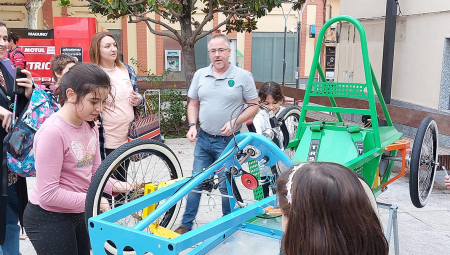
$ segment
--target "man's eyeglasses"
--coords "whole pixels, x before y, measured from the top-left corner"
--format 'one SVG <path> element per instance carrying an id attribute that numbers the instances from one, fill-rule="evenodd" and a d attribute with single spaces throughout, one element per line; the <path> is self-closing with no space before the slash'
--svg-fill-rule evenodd
<path id="1" fill-rule="evenodd" d="M 214 49 L 207 51 L 210 53 L 208 54 L 215 55 L 217 53 L 219 53 L 221 55 L 225 53 L 228 49 L 228 48 L 225 49 L 221 48 L 219 49 Z"/>

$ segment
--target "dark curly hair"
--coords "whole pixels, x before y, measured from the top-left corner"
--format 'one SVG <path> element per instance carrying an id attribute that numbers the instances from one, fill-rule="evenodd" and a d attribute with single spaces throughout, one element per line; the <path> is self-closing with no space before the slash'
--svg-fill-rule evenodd
<path id="1" fill-rule="evenodd" d="M 9 32 L 8 35 L 8 42 L 14 41 L 12 42 L 15 44 L 17 44 L 18 43 L 20 38 L 18 34 L 14 32 Z"/>

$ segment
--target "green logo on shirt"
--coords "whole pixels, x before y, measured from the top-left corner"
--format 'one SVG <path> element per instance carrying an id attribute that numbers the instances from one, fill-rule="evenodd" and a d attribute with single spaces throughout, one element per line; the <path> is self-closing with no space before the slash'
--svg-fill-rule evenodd
<path id="1" fill-rule="evenodd" d="M 235 83 L 234 80 L 229 80 L 228 83 L 229 87 L 233 87 Z"/>

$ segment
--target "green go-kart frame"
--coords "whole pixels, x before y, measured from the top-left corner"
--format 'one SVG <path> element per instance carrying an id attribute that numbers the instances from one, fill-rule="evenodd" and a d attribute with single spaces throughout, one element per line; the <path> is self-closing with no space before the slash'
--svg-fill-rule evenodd
<path id="1" fill-rule="evenodd" d="M 255 235 L 263 236 L 262 242 L 272 241 L 271 249 L 276 247 L 272 254 L 276 254 L 279 250 L 276 246 L 282 236 L 281 223 L 274 219 L 273 225 L 268 223 L 268 219 L 257 219 L 253 217 L 271 212 L 276 203 L 276 196 L 271 196 L 248 205 L 243 200 L 238 191 L 234 178 L 240 176 L 243 182 L 257 183 L 248 174 L 243 172 L 241 165 L 251 160 L 262 162 L 267 166 L 274 166 L 281 160 L 287 169 L 293 166 L 289 152 L 294 151 L 293 161 L 297 163 L 311 161 L 326 161 L 340 163 L 361 174 L 376 195 L 380 194 L 388 184 L 405 173 L 408 163 L 410 164 L 410 191 L 413 203 L 418 207 L 424 206 L 432 189 L 437 166 L 438 132 L 436 124 L 431 118 L 425 118 L 419 126 L 410 158 L 408 153 L 410 143 L 401 139 L 403 135 L 393 125 L 368 59 L 366 36 L 363 27 L 356 19 L 346 16 L 338 16 L 326 22 L 320 32 L 302 109 L 299 116 L 291 109 L 287 109 L 278 116 L 288 132 L 282 132 L 283 138 L 296 134 L 288 143 L 283 139 L 276 139 L 277 143 L 273 143 L 266 137 L 251 133 L 239 134 L 226 148 L 220 158 L 209 167 L 190 178 L 179 179 L 182 175 L 181 167 L 175 154 L 166 146 L 152 140 L 136 140 L 121 146 L 107 157 L 96 173 L 89 188 L 86 200 L 86 218 L 94 254 L 143 254 L 148 251 L 154 254 L 176 254 L 189 248 L 193 248 L 189 254 L 204 254 L 221 244 L 225 245 L 242 237 L 242 232 L 251 234 L 249 240 L 255 240 Z M 326 82 L 323 71 L 318 63 L 323 37 L 327 28 L 332 24 L 339 21 L 344 21 L 352 24 L 359 30 L 365 74 L 365 83 L 348 83 Z M 160 227 L 171 229 L 180 209 L 182 199 L 196 187 L 219 171 L 225 171 L 229 200 L 233 212 L 184 234 L 170 237 L 169 231 L 155 230 Z M 127 170 L 137 177 L 140 170 L 145 171 L 145 182 L 141 175 L 139 181 L 147 191 L 140 195 L 140 188 L 126 195 L 123 204 L 105 212 L 100 211 L 105 185 L 112 173 L 124 166 L 127 161 L 133 162 L 128 165 Z M 352 114 L 369 115 L 372 121 L 371 128 L 361 128 L 353 123 L 345 125 L 341 114 Z M 336 114 L 337 122 L 305 122 L 307 111 L 317 111 L 332 112 Z M 368 103 L 368 109 L 345 108 L 337 107 L 336 97 L 365 99 Z M 390 210 L 390 220 L 388 224 L 387 240 L 390 240 L 390 228 L 394 225 L 394 247 L 398 255 L 398 231 L 396 227 L 396 205 L 377 204 Z M 310 99 L 315 96 L 330 97 L 331 107 L 319 106 L 310 104 Z M 384 115 L 388 126 L 379 126 L 375 94 L 378 98 Z M 402 172 L 391 178 L 394 161 L 402 161 Z M 162 179 L 157 179 L 150 173 L 146 174 L 149 169 L 167 173 Z M 315 74 L 318 72 L 322 82 L 315 82 Z M 259 240 L 257 247 L 262 247 L 268 253 L 267 247 L 259 245 Z M 119 223 L 120 219 L 127 219 L 124 224 Z M 291 124 L 298 119 L 298 126 Z M 169 180 L 177 180 L 169 186 Z M 235 232 L 240 234 L 229 239 Z M 397 152 L 401 152 L 401 157 L 397 157 Z M 249 242 L 242 242 L 247 247 Z M 283 140 L 283 147 L 279 144 Z"/>
<path id="2" fill-rule="evenodd" d="M 394 126 L 369 60 L 367 41 L 365 31 L 361 23 L 353 17 L 347 16 L 337 16 L 327 21 L 321 29 L 319 34 L 301 111 L 298 128 L 294 139 L 290 140 L 286 148 L 295 148 L 295 153 L 293 159 L 294 163 L 317 161 L 325 161 L 338 163 L 346 166 L 362 175 L 377 197 L 389 183 L 405 174 L 408 165 L 410 165 L 410 193 L 413 204 L 417 207 L 424 207 L 432 190 L 436 169 L 438 165 L 438 132 L 436 122 L 431 118 L 425 118 L 419 127 L 415 138 L 411 158 L 409 156 L 409 141 L 399 140 L 404 136 Z M 323 39 L 326 31 L 335 22 L 348 22 L 355 26 L 360 36 L 365 83 L 339 82 L 328 82 L 319 61 Z M 337 122 L 305 122 L 307 111 L 333 112 L 337 118 Z M 362 128 L 357 124 L 345 124 L 341 114 L 353 114 L 370 116 L 372 124 L 370 128 Z M 338 107 L 335 98 L 348 98 L 366 100 L 368 104 L 368 109 Z M 311 103 L 311 97 L 328 97 L 332 106 L 320 106 Z M 377 97 L 387 124 L 386 126 L 379 126 L 376 98 Z M 402 171 L 394 177 L 391 176 L 395 160 L 402 162 Z M 318 73 L 320 81 L 316 79 L 316 73 Z M 402 157 L 396 157 L 399 151 Z"/>

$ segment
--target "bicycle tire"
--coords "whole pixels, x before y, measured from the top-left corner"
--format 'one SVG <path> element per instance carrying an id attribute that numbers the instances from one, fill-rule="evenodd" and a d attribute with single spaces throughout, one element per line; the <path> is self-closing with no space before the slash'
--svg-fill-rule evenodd
<path id="1" fill-rule="evenodd" d="M 88 219 L 100 213 L 100 202 L 106 182 L 116 169 L 124 165 L 127 160 L 129 161 L 126 178 L 128 182 L 145 183 L 155 183 L 183 177 L 180 163 L 171 149 L 165 145 L 158 141 L 150 139 L 143 139 L 129 142 L 121 146 L 112 152 L 102 163 L 99 167 L 94 176 L 88 190 L 86 200 L 85 214 L 86 224 L 88 223 Z M 181 207 L 181 200 L 176 204 L 160 218 L 160 226 L 171 229 L 177 217 Z M 127 192 L 124 200 L 119 203 L 121 204 L 132 201 L 135 197 L 130 196 L 134 192 Z M 154 175 L 150 176 L 150 170 L 153 173 L 157 172 L 158 176 L 165 171 L 167 175 L 157 179 Z M 148 171 L 141 171 L 146 166 Z M 137 214 L 142 216 L 142 209 Z M 135 180 L 129 180 L 134 177 Z M 147 167 L 151 165 L 151 169 Z M 137 218 L 136 222 L 140 221 Z M 128 221 L 127 226 L 130 226 Z M 136 180 L 138 178 L 141 180 Z"/>
<path id="2" fill-rule="evenodd" d="M 436 173 L 438 156 L 438 131 L 436 122 L 430 117 L 423 119 L 419 126 L 415 137 L 411 157 L 409 190 L 410 188 L 410 197 L 412 202 L 417 208 L 421 208 L 425 206 L 433 188 Z"/>
<path id="3" fill-rule="evenodd" d="M 282 122 L 280 127 L 282 136 L 283 152 L 291 159 L 295 156 L 295 148 L 290 148 L 286 149 L 288 143 L 296 137 L 301 111 L 297 107 L 291 106 L 286 108 L 278 115 L 278 119 Z M 280 174 L 286 170 L 284 164 L 278 162 L 277 167 L 278 174 Z M 286 133 L 290 135 L 287 140 L 285 137 Z"/>

